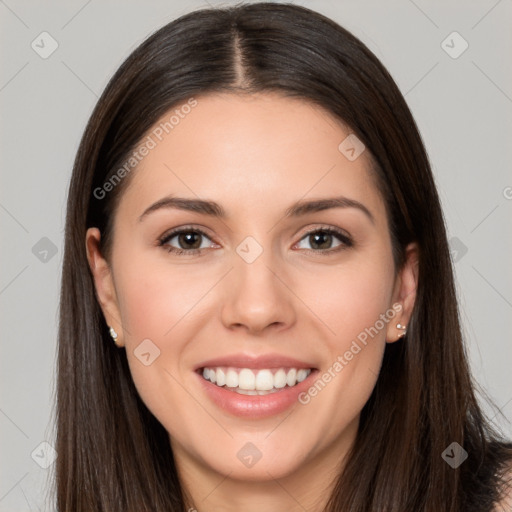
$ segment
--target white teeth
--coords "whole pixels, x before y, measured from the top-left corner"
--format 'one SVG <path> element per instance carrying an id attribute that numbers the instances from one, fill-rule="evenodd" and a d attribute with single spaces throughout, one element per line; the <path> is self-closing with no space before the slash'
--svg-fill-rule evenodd
<path id="1" fill-rule="evenodd" d="M 262 395 L 278 391 L 286 386 L 291 387 L 303 381 L 311 373 L 311 369 L 281 368 L 277 370 L 266 369 L 256 370 L 245 368 L 238 369 L 236 368 L 219 367 L 215 368 L 203 368 L 203 377 L 213 383 L 220 387 L 226 387 L 241 394 L 250 395 Z"/>
<path id="2" fill-rule="evenodd" d="M 242 369 L 238 375 L 238 387 L 243 390 L 256 390 L 256 379 L 254 374 L 251 370 L 247 369 Z M 259 386 L 258 389 L 262 389 Z M 237 386 L 232 386 L 235 387 Z"/>
<path id="3" fill-rule="evenodd" d="M 274 379 L 272 374 L 270 370 L 265 369 L 258 371 L 256 378 L 256 384 L 255 388 L 258 390 L 265 391 L 271 390 L 274 386 Z"/>
<path id="4" fill-rule="evenodd" d="M 224 386 L 226 382 L 226 376 L 224 371 L 220 368 L 215 371 L 216 370 L 212 370 L 211 372 L 216 374 L 216 384 L 219 386 Z M 212 382 L 214 382 L 213 379 Z"/>
<path id="5" fill-rule="evenodd" d="M 254 390 L 246 390 L 239 387 L 236 390 L 237 393 L 247 395 L 257 395 L 258 393 L 258 391 Z"/>
<path id="6" fill-rule="evenodd" d="M 274 387 L 279 389 L 285 387 L 287 382 L 287 376 L 286 372 L 282 369 L 280 369 L 275 373 L 274 378 Z"/>
<path id="7" fill-rule="evenodd" d="M 297 380 L 298 382 L 302 382 L 307 376 L 308 375 L 307 370 L 303 369 L 299 369 L 297 373 Z"/>
<path id="8" fill-rule="evenodd" d="M 235 370 L 231 369 L 230 368 L 227 372 L 226 377 L 226 386 L 229 387 L 238 387 L 238 374 Z"/>
<path id="9" fill-rule="evenodd" d="M 295 385 L 296 381 L 297 370 L 293 368 L 287 373 L 286 381 L 289 387 Z"/>
<path id="10" fill-rule="evenodd" d="M 233 391 L 240 394 L 249 395 L 264 395 L 272 393 L 279 391 L 278 390 L 274 388 L 273 390 L 267 391 L 249 390 L 245 390 L 238 388 L 237 388 L 233 390 Z"/>

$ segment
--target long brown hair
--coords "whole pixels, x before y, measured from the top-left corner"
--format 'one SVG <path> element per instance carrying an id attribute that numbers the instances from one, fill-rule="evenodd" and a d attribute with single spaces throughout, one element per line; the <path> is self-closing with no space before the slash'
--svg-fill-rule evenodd
<path id="1" fill-rule="evenodd" d="M 478 405 L 461 334 L 452 267 L 441 206 L 426 153 L 415 123 L 399 89 L 382 64 L 363 43 L 333 21 L 309 9 L 290 4 L 268 2 L 198 10 L 182 16 L 154 33 L 128 57 L 107 85 L 90 118 L 76 156 L 68 196 L 61 295 L 56 415 L 57 431 L 56 493 L 58 510 L 78 512 L 105 511 L 184 511 L 185 504 L 166 430 L 143 404 L 133 384 L 125 353 L 112 343 L 96 295 L 85 252 L 85 230 L 94 225 L 102 232 L 102 251 L 108 257 L 116 205 L 131 176 L 127 176 L 101 200 L 93 192 L 103 187 L 156 121 L 173 106 L 209 92 L 249 93 L 270 91 L 316 103 L 347 124 L 371 153 L 379 186 L 386 205 L 396 269 L 403 265 L 405 245 L 416 240 L 420 251 L 416 302 L 405 339 L 387 346 L 382 367 L 374 392 L 362 411 L 358 436 L 325 510 L 359 512 L 479 512 L 490 511 L 505 483 L 501 478 L 512 449 L 492 428 Z M 440 455 L 454 441 L 467 451 L 468 459 L 454 470 Z"/>

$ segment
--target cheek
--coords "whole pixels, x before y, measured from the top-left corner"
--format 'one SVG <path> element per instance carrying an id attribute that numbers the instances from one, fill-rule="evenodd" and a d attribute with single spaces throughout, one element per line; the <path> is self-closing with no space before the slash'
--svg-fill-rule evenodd
<path id="1" fill-rule="evenodd" d="M 313 305 L 312 309 L 316 316 L 312 317 L 317 329 L 321 329 L 325 342 L 325 364 L 313 386 L 304 395 L 301 403 L 310 409 L 312 420 L 320 425 L 330 424 L 330 432 L 333 436 L 357 416 L 371 394 L 377 379 L 385 347 L 386 330 L 389 323 L 394 321 L 395 312 L 390 306 L 394 276 L 392 262 L 385 259 L 374 258 L 365 260 L 361 258 L 352 263 L 331 268 L 308 278 L 302 278 L 304 302 Z"/>
<path id="2" fill-rule="evenodd" d="M 326 339 L 330 340 L 329 345 L 339 351 L 345 349 L 346 345 L 360 333 L 374 325 L 381 314 L 385 313 L 390 306 L 390 302 L 394 277 L 392 264 L 384 259 L 355 259 L 350 263 L 318 269 L 314 272 L 304 273 L 298 277 L 296 283 L 298 294 L 313 314 L 309 316 L 315 324 L 325 330 Z M 380 327 L 383 337 L 386 331 Z"/>
<path id="3" fill-rule="evenodd" d="M 134 258 L 128 261 L 120 262 L 118 296 L 123 324 L 128 330 L 127 342 L 132 344 L 145 338 L 153 338 L 162 342 L 174 337 L 174 330 L 181 320 L 190 314 L 194 315 L 198 302 L 212 288 L 217 278 L 211 271 L 204 267 L 189 265 L 170 265 L 164 257 L 155 259 Z"/>
<path id="4" fill-rule="evenodd" d="M 200 299 L 206 296 L 219 278 L 210 269 L 192 265 L 170 265 L 165 257 L 148 259 L 136 254 L 125 254 L 118 256 L 116 271 L 116 289 L 118 296 L 122 324 L 125 329 L 124 336 L 127 358 L 134 383 L 143 401 L 163 424 L 167 424 L 168 405 L 179 408 L 183 407 L 182 415 L 185 415 L 187 397 L 180 384 L 187 376 L 182 373 L 184 356 L 190 339 L 194 337 L 203 324 L 197 319 L 204 314 L 204 308 L 208 301 Z"/>

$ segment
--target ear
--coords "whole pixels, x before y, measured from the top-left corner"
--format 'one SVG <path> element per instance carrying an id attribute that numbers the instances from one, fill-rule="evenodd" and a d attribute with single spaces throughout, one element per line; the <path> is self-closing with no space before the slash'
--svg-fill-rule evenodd
<path id="1" fill-rule="evenodd" d="M 397 323 L 407 327 L 412 313 L 416 297 L 416 292 L 418 280 L 418 266 L 419 250 L 416 243 L 411 243 L 406 247 L 405 252 L 406 260 L 395 281 L 392 304 L 400 304 L 401 308 L 393 319 L 388 323 L 386 335 L 386 342 L 391 343 L 399 340 L 404 333 L 404 329 L 397 328 Z"/>
<path id="2" fill-rule="evenodd" d="M 119 347 L 124 346 L 122 325 L 120 319 L 121 318 L 112 272 L 111 267 L 101 253 L 100 246 L 101 233 L 98 228 L 89 228 L 86 233 L 86 238 L 85 242 L 88 262 L 93 276 L 97 298 L 108 326 L 113 328 L 117 334 L 116 345 Z"/>

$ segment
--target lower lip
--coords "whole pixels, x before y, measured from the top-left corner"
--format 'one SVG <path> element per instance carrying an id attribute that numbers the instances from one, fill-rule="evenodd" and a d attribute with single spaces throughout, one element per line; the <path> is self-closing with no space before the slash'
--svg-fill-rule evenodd
<path id="1" fill-rule="evenodd" d="M 308 389 L 312 380 L 319 371 L 313 369 L 306 379 L 292 387 L 285 387 L 280 391 L 263 395 L 244 395 L 218 386 L 205 379 L 201 374 L 195 372 L 200 381 L 205 392 L 214 403 L 229 413 L 239 417 L 254 418 L 263 418 L 272 416 L 285 411 L 298 401 L 298 395 Z"/>

